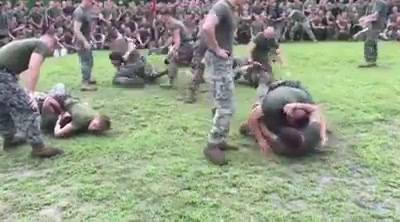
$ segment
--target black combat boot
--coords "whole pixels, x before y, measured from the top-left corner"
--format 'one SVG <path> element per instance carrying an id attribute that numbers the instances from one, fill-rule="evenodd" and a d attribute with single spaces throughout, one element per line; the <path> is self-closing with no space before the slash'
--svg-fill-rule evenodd
<path id="1" fill-rule="evenodd" d="M 221 143 L 217 146 L 219 146 L 221 150 L 225 151 L 234 150 L 236 151 L 240 149 L 236 146 L 229 144 L 225 142 L 222 143 Z"/>
<path id="2" fill-rule="evenodd" d="M 366 62 L 368 63 L 361 64 L 357 67 L 361 68 L 367 68 L 376 67 L 377 66 L 376 62 Z"/>
<path id="3" fill-rule="evenodd" d="M 64 153 L 64 151 L 60 149 L 51 147 L 49 146 L 41 146 L 39 147 L 33 147 L 31 155 L 34 157 L 45 158 L 49 158 L 55 156 L 60 155 Z"/>
<path id="4" fill-rule="evenodd" d="M 185 99 L 184 102 L 190 104 L 192 104 L 196 102 L 197 101 L 196 97 L 196 93 L 194 89 L 190 88 L 188 90 L 188 95 Z"/>
<path id="5" fill-rule="evenodd" d="M 218 144 L 214 144 L 208 143 L 207 147 L 202 151 L 207 159 L 208 160 L 214 164 L 217 165 L 221 166 L 227 164 L 227 160 L 226 160 L 224 151 L 219 146 Z"/>

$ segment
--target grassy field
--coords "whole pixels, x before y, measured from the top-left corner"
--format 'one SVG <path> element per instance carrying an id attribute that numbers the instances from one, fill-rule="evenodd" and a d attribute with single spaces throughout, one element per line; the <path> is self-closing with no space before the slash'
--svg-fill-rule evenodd
<path id="1" fill-rule="evenodd" d="M 79 93 L 80 76 L 77 55 L 47 61 L 42 71 L 40 90 L 49 89 L 54 83 L 63 82 L 73 90 L 73 94 L 92 104 L 97 109 L 111 116 L 113 123 L 113 130 L 104 137 L 82 136 L 67 140 L 56 140 L 49 138 L 50 142 L 64 148 L 66 153 L 62 157 L 49 160 L 31 159 L 28 145 L 9 153 L 0 150 L 0 221 L 56 221 L 60 219 L 67 221 L 308 221 L 400 221 L 400 165 L 399 161 L 400 91 L 400 46 L 396 43 L 380 43 L 379 68 L 365 70 L 356 68 L 363 57 L 362 43 L 310 43 L 282 45 L 288 61 L 288 67 L 274 67 L 280 78 L 302 80 L 319 103 L 325 108 L 331 129 L 336 136 L 323 153 L 295 160 L 274 156 L 262 156 L 252 141 L 239 135 L 238 127 L 246 117 L 255 98 L 255 89 L 238 85 L 236 92 L 237 111 L 235 115 L 230 137 L 232 142 L 240 146 L 240 150 L 228 153 L 229 165 L 221 167 L 210 165 L 203 156 L 202 152 L 211 123 L 211 102 L 207 93 L 203 93 L 199 103 L 192 105 L 184 104 L 176 99 L 184 93 L 184 84 L 187 80 L 188 71 L 182 71 L 179 90 L 162 90 L 157 86 L 150 86 L 145 89 L 134 90 L 113 88 L 110 81 L 115 71 L 109 63 L 105 52 L 95 53 L 95 73 L 100 89 L 97 93 Z M 239 47 L 236 54 L 244 56 L 248 54 L 246 47 Z M 161 64 L 161 57 L 151 57 L 152 62 Z"/>

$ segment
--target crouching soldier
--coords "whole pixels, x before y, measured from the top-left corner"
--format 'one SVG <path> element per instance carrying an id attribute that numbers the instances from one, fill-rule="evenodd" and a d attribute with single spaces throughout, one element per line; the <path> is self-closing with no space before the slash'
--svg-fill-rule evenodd
<path id="1" fill-rule="evenodd" d="M 126 59 L 117 52 L 110 53 L 110 59 L 112 64 L 117 68 L 117 72 L 113 79 L 113 84 L 117 86 L 131 88 L 140 88 L 144 87 L 148 83 L 153 83 L 157 79 L 169 73 L 167 70 L 160 72 L 155 71 L 151 65 L 140 55 L 139 51 L 133 50 Z"/>

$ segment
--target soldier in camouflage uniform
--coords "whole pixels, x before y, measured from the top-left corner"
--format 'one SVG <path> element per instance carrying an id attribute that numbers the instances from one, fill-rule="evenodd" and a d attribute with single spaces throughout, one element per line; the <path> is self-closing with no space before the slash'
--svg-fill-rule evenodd
<path id="1" fill-rule="evenodd" d="M 364 56 L 367 63 L 358 66 L 361 68 L 365 68 L 372 67 L 376 66 L 376 64 L 378 53 L 378 40 L 380 32 L 385 28 L 386 19 L 388 10 L 388 6 L 385 0 L 372 0 L 373 6 L 372 10 L 372 14 L 369 15 L 361 19 L 360 23 L 368 24 L 368 28 L 366 34 L 366 39 L 364 43 Z"/>
<path id="2" fill-rule="evenodd" d="M 253 41 L 255 45 L 251 51 L 251 61 L 257 64 L 249 71 L 252 71 L 252 75 L 258 77 L 254 80 L 257 80 L 257 94 L 260 99 L 264 92 L 268 87 L 273 80 L 272 65 L 271 65 L 274 60 L 276 60 L 282 64 L 282 60 L 280 56 L 280 52 L 279 45 L 276 39 L 276 34 L 274 28 L 271 26 L 265 29 L 264 31 L 257 34 Z"/>
<path id="3" fill-rule="evenodd" d="M 90 41 L 91 37 L 92 29 L 92 15 L 90 10 L 93 4 L 93 0 L 82 0 L 82 3 L 75 10 L 73 14 L 74 20 L 74 26 L 75 42 L 78 49 L 78 54 L 80 61 L 82 76 L 82 82 L 81 91 L 94 91 L 98 89 L 93 85 L 97 83 L 92 79 L 93 57 Z"/>
<path id="4" fill-rule="evenodd" d="M 163 72 L 156 72 L 153 68 L 151 64 L 149 64 L 143 56 L 141 56 L 138 50 L 132 50 L 125 59 L 120 53 L 116 52 L 111 52 L 110 57 L 111 63 L 115 65 L 117 69 L 117 72 L 113 79 L 113 84 L 118 86 L 132 88 L 140 88 L 144 87 L 146 83 L 153 83 L 157 79 L 163 76 L 168 74 L 168 69 Z"/>
<path id="5" fill-rule="evenodd" d="M 215 114 L 213 120 L 213 125 L 208 138 L 208 145 L 204 150 L 204 154 L 208 160 L 217 165 L 222 165 L 227 163 L 224 150 L 230 149 L 235 147 L 227 145 L 227 138 L 229 133 L 231 120 L 234 113 L 234 85 L 232 65 L 232 58 L 234 35 L 236 27 L 235 9 L 246 2 L 243 0 L 218 0 L 213 6 L 205 20 L 201 30 L 204 35 L 208 50 L 205 57 L 206 61 L 206 68 L 209 72 L 211 91 L 215 106 Z"/>
<path id="6" fill-rule="evenodd" d="M 22 133 L 32 148 L 32 155 L 37 157 L 46 158 L 54 156 L 62 153 L 64 151 L 46 146 L 41 136 L 40 127 L 40 117 L 37 104 L 34 98 L 34 93 L 40 72 L 40 68 L 45 58 L 52 55 L 56 41 L 53 35 L 46 34 L 39 39 L 30 39 L 15 41 L 4 46 L 0 50 L 0 134 L 3 138 L 3 149 L 10 149 L 15 145 L 13 139 L 14 135 L 17 131 Z M 20 73 L 24 73 L 28 76 L 27 87 L 27 93 L 18 83 L 18 78 Z"/>
<path id="7" fill-rule="evenodd" d="M 167 61 L 168 67 L 168 75 L 169 79 L 166 83 L 159 85 L 163 88 L 173 88 L 178 72 L 178 65 L 190 65 L 193 55 L 193 47 L 191 41 L 193 40 L 190 37 L 186 27 L 182 22 L 172 17 L 173 12 L 174 11 L 167 7 L 164 7 L 160 12 L 166 24 L 167 29 L 171 32 L 172 36 L 172 47 L 169 52 Z"/>
<path id="8" fill-rule="evenodd" d="M 276 34 L 274 29 L 271 25 L 256 35 L 253 41 L 254 45 L 254 46 L 251 50 L 250 55 L 251 53 L 251 60 L 260 63 L 265 71 L 268 79 L 265 83 L 268 83 L 272 78 L 271 79 L 272 71 L 271 62 L 272 58 L 275 58 L 278 54 L 279 43 L 278 43 L 276 39 L 275 40 Z"/>
<path id="9" fill-rule="evenodd" d="M 290 34 L 290 40 L 293 41 L 295 33 L 302 28 L 308 35 L 311 40 L 315 42 L 317 41 L 313 32 L 311 29 L 310 23 L 309 21 L 302 11 L 296 9 L 292 9 L 288 17 L 289 17 L 294 24 L 290 31 L 289 36 Z"/>
<path id="10" fill-rule="evenodd" d="M 200 84 L 204 82 L 204 77 L 205 65 L 203 61 L 207 50 L 207 46 L 203 36 L 202 35 L 200 31 L 199 30 L 197 41 L 194 48 L 192 63 L 192 79 L 189 85 L 188 90 L 188 95 L 186 99 L 185 98 L 185 103 L 193 103 L 197 100 L 196 96 L 199 89 Z M 200 22 L 200 26 L 204 23 L 202 22 L 204 21 Z"/>
<path id="11" fill-rule="evenodd" d="M 205 65 L 203 60 L 206 52 L 207 50 L 207 46 L 206 46 L 204 41 L 203 40 L 199 40 L 195 47 L 192 63 L 192 78 L 188 88 L 188 97 L 186 98 L 185 103 L 193 103 L 198 99 L 196 98 L 200 85 L 201 84 L 205 82 L 204 77 Z"/>

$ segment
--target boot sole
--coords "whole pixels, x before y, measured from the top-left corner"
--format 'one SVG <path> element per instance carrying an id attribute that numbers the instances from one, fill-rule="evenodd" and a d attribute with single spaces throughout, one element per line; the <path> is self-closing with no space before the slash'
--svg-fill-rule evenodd
<path id="1" fill-rule="evenodd" d="M 213 158 L 211 153 L 210 153 L 212 150 L 206 148 L 206 149 L 203 150 L 203 153 L 207 160 L 212 163 L 219 166 L 226 165 L 228 163 L 226 159 L 225 160 L 225 156 L 224 151 L 221 150 L 221 155 L 223 155 L 222 159 L 221 160 L 217 160 Z"/>

